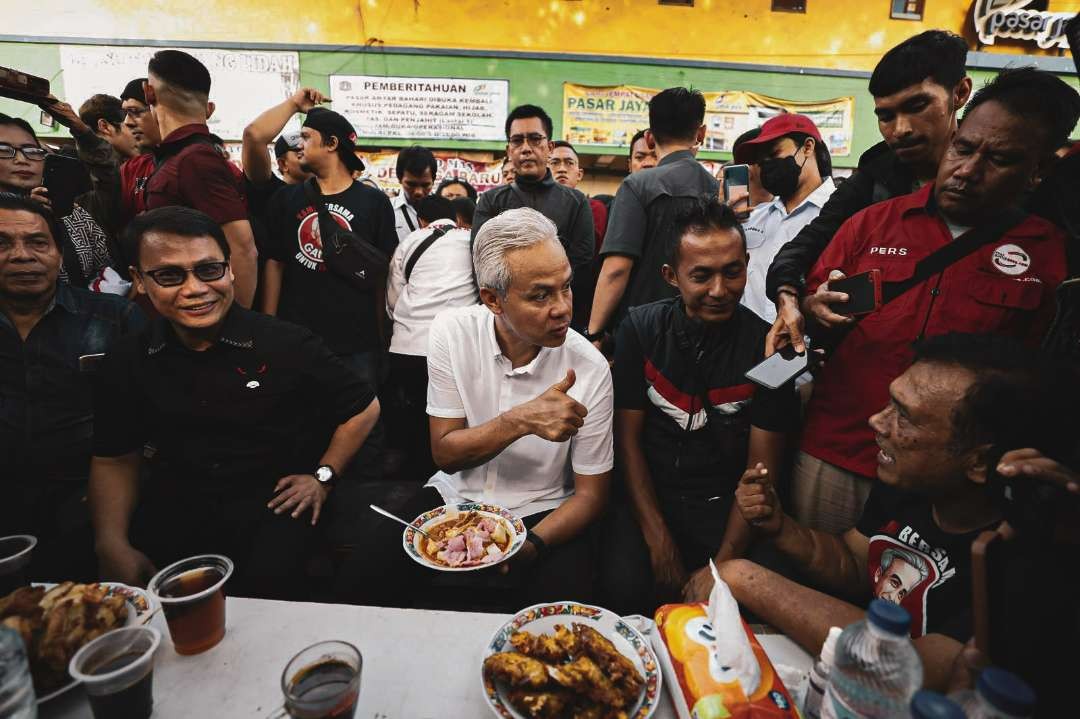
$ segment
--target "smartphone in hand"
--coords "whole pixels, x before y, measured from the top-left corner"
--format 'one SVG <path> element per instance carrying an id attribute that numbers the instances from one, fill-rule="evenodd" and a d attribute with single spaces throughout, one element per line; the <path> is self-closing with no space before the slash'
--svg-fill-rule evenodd
<path id="1" fill-rule="evenodd" d="M 748 192 L 749 188 L 749 166 L 745 164 L 726 165 L 723 169 L 723 178 L 722 183 L 724 202 L 730 201 L 731 196 L 737 191 Z"/>
<path id="2" fill-rule="evenodd" d="M 830 291 L 846 293 L 849 298 L 847 302 L 836 303 L 829 307 L 838 314 L 857 316 L 872 313 L 881 307 L 882 301 L 882 291 L 881 270 L 873 269 L 868 271 L 828 283 Z"/>
<path id="3" fill-rule="evenodd" d="M 54 216 L 60 218 L 71 214 L 76 197 L 92 189 L 92 183 L 88 170 L 79 160 L 55 153 L 46 156 L 43 174 L 43 184 L 47 189 Z"/>
<path id="4" fill-rule="evenodd" d="M 807 347 L 806 351 L 797 353 L 792 345 L 788 345 L 779 350 L 745 373 L 746 378 L 768 389 L 777 389 L 791 381 L 810 368 L 817 364 L 818 356 Z"/>

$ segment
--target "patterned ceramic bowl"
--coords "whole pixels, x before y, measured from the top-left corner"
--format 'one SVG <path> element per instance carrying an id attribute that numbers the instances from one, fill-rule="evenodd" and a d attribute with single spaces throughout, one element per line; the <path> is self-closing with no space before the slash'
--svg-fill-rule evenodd
<path id="1" fill-rule="evenodd" d="M 617 650 L 632 661 L 645 680 L 645 686 L 637 703 L 626 712 L 629 719 L 647 719 L 652 716 L 660 701 L 662 677 L 657 658 L 647 639 L 618 614 L 602 608 L 568 601 L 549 604 L 540 604 L 529 607 L 517 613 L 493 635 L 482 653 L 484 659 L 495 653 L 514 650 L 509 639 L 515 632 L 526 631 L 536 634 L 555 634 L 555 625 L 561 624 L 569 628 L 572 623 L 582 623 L 592 627 L 614 644 Z M 496 715 L 505 719 L 528 719 L 525 715 L 516 710 L 507 699 L 507 687 L 487 677 L 481 669 L 481 678 L 484 694 L 488 704 Z"/>
<path id="2" fill-rule="evenodd" d="M 437 507 L 422 514 L 410 523 L 415 527 L 427 530 L 462 513 L 474 512 L 502 523 L 508 530 L 511 535 L 510 543 L 501 558 L 497 561 L 471 566 L 454 567 L 430 560 L 421 550 L 421 542 L 427 541 L 424 536 L 411 527 L 405 529 L 403 533 L 403 546 L 407 554 L 421 565 L 435 570 L 453 572 L 473 571 L 494 566 L 508 559 L 520 550 L 526 538 L 527 531 L 523 522 L 509 511 L 496 505 L 468 502 Z"/>

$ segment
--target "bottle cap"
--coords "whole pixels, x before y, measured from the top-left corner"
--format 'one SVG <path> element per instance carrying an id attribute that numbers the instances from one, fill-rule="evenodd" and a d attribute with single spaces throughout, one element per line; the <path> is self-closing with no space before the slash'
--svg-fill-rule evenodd
<path id="1" fill-rule="evenodd" d="M 867 616 L 868 621 L 882 630 L 895 635 L 907 636 L 911 620 L 910 615 L 904 608 L 887 600 L 875 599 L 870 604 Z"/>
<path id="2" fill-rule="evenodd" d="M 839 627 L 830 627 L 826 640 L 823 645 L 820 655 L 823 663 L 831 667 L 834 665 L 835 653 L 836 644 L 843 630 Z"/>
<path id="3" fill-rule="evenodd" d="M 915 693 L 910 704 L 911 716 L 915 719 L 965 719 L 965 713 L 956 703 L 939 693 L 927 690 L 920 690 Z"/>
<path id="4" fill-rule="evenodd" d="M 1036 696 L 1034 690 L 1023 680 L 1014 674 L 996 667 L 989 667 L 981 672 L 977 682 L 977 690 L 991 705 L 1003 712 L 1017 716 L 1028 716 L 1033 714 L 1036 703 Z"/>

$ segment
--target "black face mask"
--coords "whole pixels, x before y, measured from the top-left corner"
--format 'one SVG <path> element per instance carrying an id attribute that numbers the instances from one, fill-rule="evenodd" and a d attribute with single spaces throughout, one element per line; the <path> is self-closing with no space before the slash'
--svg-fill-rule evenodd
<path id="1" fill-rule="evenodd" d="M 797 162 L 794 155 L 782 158 L 770 158 L 760 162 L 760 181 L 765 190 L 783 199 L 791 196 L 797 191 L 802 168 Z"/>

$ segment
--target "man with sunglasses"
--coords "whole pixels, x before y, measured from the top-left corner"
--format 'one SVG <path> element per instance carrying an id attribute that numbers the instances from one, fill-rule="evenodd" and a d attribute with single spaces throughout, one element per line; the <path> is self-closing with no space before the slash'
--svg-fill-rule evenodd
<path id="1" fill-rule="evenodd" d="M 129 225 L 130 243 L 136 252 L 131 270 L 139 292 L 147 296 L 160 317 L 144 332 L 119 344 L 103 363 L 95 408 L 94 457 L 91 464 L 90 501 L 102 577 L 141 585 L 157 567 L 199 552 L 224 553 L 237 563 L 236 590 L 247 597 L 304 598 L 302 567 L 308 543 L 338 476 L 365 441 L 378 416 L 380 408 L 369 385 L 341 362 L 308 330 L 241 307 L 236 301 L 229 245 L 219 224 L 197 210 L 175 206 L 144 212 Z M 145 456 L 149 480 L 138 486 Z"/>
<path id="2" fill-rule="evenodd" d="M 125 114 L 124 123 L 129 129 L 134 137 L 140 154 L 128 160 L 121 165 L 120 200 L 120 214 L 119 223 L 122 228 L 136 215 L 146 210 L 145 201 L 145 184 L 155 168 L 154 151 L 162 141 L 156 119 L 147 104 L 143 88 L 148 79 L 143 77 L 134 79 L 128 82 L 120 96 L 122 108 Z"/>
<path id="3" fill-rule="evenodd" d="M 92 292 L 58 282 L 62 260 L 59 224 L 43 205 L 23 194 L 0 193 L 0 465 L 4 498 L 0 505 L 0 526 L 3 534 L 30 534 L 38 538 L 29 575 L 38 580 L 90 580 L 96 576 L 94 556 L 90 550 L 90 523 L 85 501 L 94 420 L 91 387 L 95 362 L 123 335 L 141 328 L 144 320 L 139 310 L 124 298 Z"/>
<path id="4" fill-rule="evenodd" d="M 554 147 L 552 118 L 541 108 L 534 105 L 522 105 L 511 111 L 506 120 L 507 156 L 513 168 L 515 180 L 482 193 L 479 197 L 472 226 L 472 237 L 474 241 L 479 230 L 486 221 L 508 209 L 527 207 L 536 210 L 556 224 L 559 239 L 565 250 L 574 273 L 574 326 L 583 328 L 592 294 L 592 273 L 589 268 L 594 255 L 594 232 L 592 211 L 587 197 L 579 191 L 556 182 L 549 167 L 549 159 Z"/>

